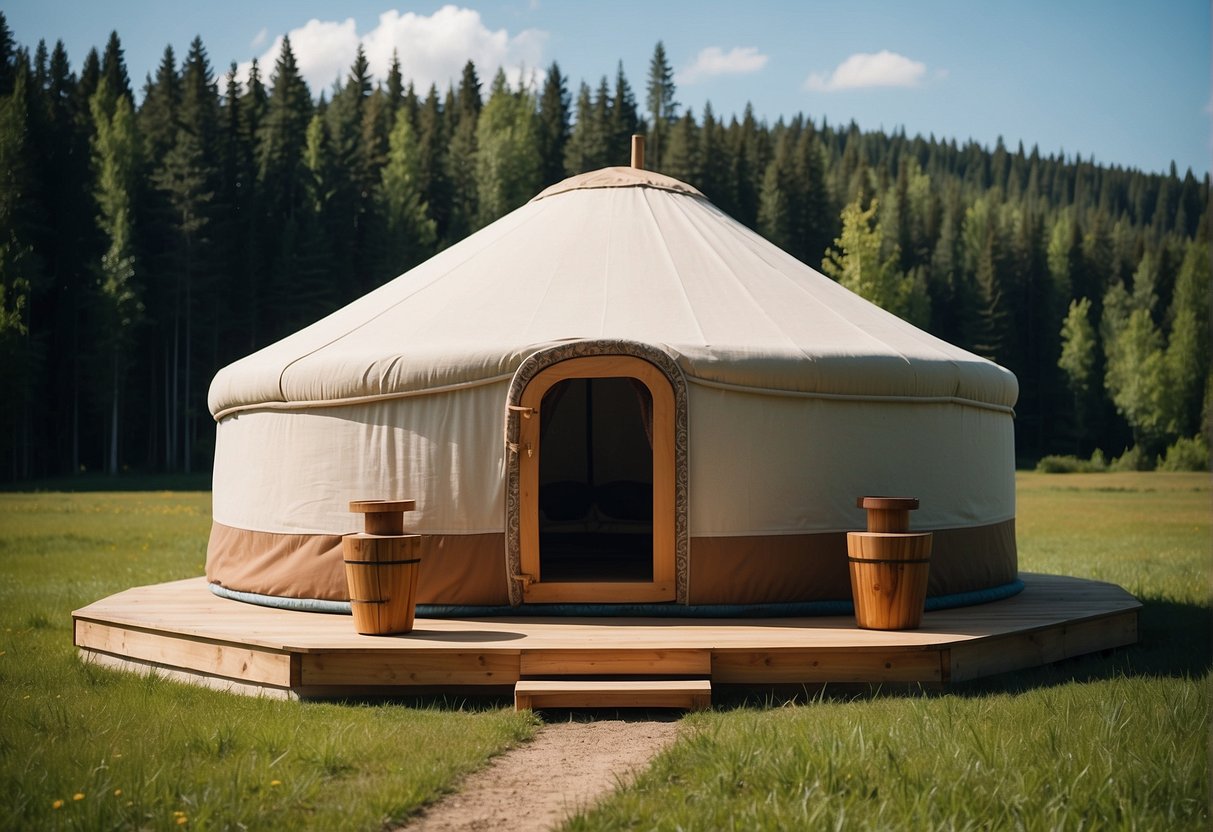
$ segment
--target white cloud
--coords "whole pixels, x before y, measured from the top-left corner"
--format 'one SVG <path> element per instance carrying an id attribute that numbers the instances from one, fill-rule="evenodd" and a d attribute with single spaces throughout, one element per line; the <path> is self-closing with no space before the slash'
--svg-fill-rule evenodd
<path id="1" fill-rule="evenodd" d="M 700 51 L 691 65 L 679 71 L 676 80 L 679 84 L 692 84 L 700 80 L 720 75 L 745 74 L 756 72 L 764 68 L 768 60 L 768 56 L 760 53 L 755 47 L 735 47 L 726 54 L 720 47 L 712 46 Z"/>
<path id="2" fill-rule="evenodd" d="M 827 77 L 820 73 L 811 73 L 804 83 L 804 87 L 809 90 L 830 92 L 839 90 L 875 87 L 916 87 L 926 74 L 926 64 L 886 50 L 874 54 L 859 52 L 848 57 Z"/>
<path id="3" fill-rule="evenodd" d="M 264 44 L 268 37 L 268 29 L 262 28 L 253 39 L 250 43 L 251 48 L 257 48 Z"/>
<path id="4" fill-rule="evenodd" d="M 406 83 L 411 79 L 423 96 L 432 83 L 444 91 L 448 84 L 457 84 L 466 61 L 473 60 L 485 92 L 497 68 L 504 68 L 512 83 L 518 83 L 525 75 L 528 82 L 540 72 L 547 32 L 528 28 L 513 35 L 504 29 L 489 31 L 476 10 L 447 5 L 427 16 L 390 10 L 380 15 L 376 28 L 359 35 L 353 17 L 340 22 L 314 19 L 288 33 L 299 69 L 314 94 L 329 90 L 337 79 L 345 79 L 359 44 L 363 44 L 372 76 L 384 81 L 390 68 L 393 50 L 397 51 Z M 268 86 L 283 40 L 280 35 L 258 59 L 263 79 Z M 246 76 L 251 61 L 239 66 L 240 75 Z"/>

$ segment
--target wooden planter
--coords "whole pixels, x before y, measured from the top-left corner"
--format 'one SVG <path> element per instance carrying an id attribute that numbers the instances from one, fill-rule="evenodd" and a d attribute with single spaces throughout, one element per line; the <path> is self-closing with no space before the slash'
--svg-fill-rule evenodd
<path id="1" fill-rule="evenodd" d="M 905 498 L 865 497 L 858 501 L 859 507 L 868 509 L 868 532 L 848 532 L 848 558 L 856 620 L 859 627 L 867 629 L 892 630 L 914 629 L 920 626 L 925 605 L 932 541 L 932 533 L 912 533 L 908 531 L 908 512 L 918 507 L 917 499 Z"/>
<path id="2" fill-rule="evenodd" d="M 415 501 L 351 501 L 349 510 L 365 514 L 365 532 L 347 535 L 342 538 L 345 569 L 355 627 L 358 633 L 370 635 L 384 635 L 410 632 L 413 626 L 416 594 L 420 565 L 420 535 L 403 535 L 403 512 L 413 510 Z"/>

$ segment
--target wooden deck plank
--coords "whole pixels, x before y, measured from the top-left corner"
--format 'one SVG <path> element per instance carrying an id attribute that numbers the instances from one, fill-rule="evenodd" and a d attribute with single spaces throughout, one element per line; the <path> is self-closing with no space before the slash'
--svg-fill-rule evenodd
<path id="1" fill-rule="evenodd" d="M 816 684 L 829 682 L 840 683 L 860 682 L 891 683 L 913 682 L 936 683 L 942 681 L 943 649 L 939 648 L 895 652 L 830 650 L 808 647 L 801 649 L 761 649 L 718 651 L 713 656 L 711 678 L 716 682 L 741 684 L 757 679 L 773 684 L 794 683 Z"/>
<path id="2" fill-rule="evenodd" d="M 292 673 L 292 656 L 286 652 L 274 652 L 242 645 L 205 639 L 184 639 L 165 634 L 103 624 L 93 621 L 77 619 L 75 623 L 75 643 L 78 647 L 122 657 L 193 670 L 212 675 L 284 687 L 288 687 L 297 682 Z"/>
<path id="3" fill-rule="evenodd" d="M 1022 595 L 984 605 L 927 613 L 920 630 L 892 632 L 860 630 L 851 617 L 720 619 L 506 617 L 495 619 L 418 619 L 412 633 L 385 637 L 358 635 L 349 616 L 272 609 L 215 597 L 201 578 L 135 588 L 102 599 L 74 612 L 78 647 L 134 661 L 297 691 L 346 692 L 456 688 L 506 689 L 519 679 L 556 675 L 709 676 L 722 683 L 741 684 L 843 682 L 949 682 L 1007 671 L 1135 642 L 1139 602 L 1116 585 L 1067 577 L 1027 574 Z"/>
<path id="4" fill-rule="evenodd" d="M 640 675 L 651 674 L 674 675 L 706 675 L 712 671 L 712 656 L 709 650 L 663 649 L 631 649 L 624 646 L 608 649 L 556 649 L 537 651 L 524 651 L 521 656 L 520 672 L 522 677 L 536 677 L 566 675 Z"/>
<path id="5" fill-rule="evenodd" d="M 229 693 L 276 699 L 299 699 L 298 690 L 292 687 L 283 687 L 213 675 L 198 671 L 175 668 L 133 658 L 125 658 L 84 648 L 78 650 L 83 661 L 100 666 L 145 675 L 154 675 L 171 680 Z"/>
<path id="6" fill-rule="evenodd" d="M 381 651 L 334 651 L 302 654 L 300 683 L 304 686 L 425 685 L 498 685 L 515 683 L 519 678 L 519 657 L 517 653 L 504 653 L 461 651 L 428 651 L 385 654 Z"/>
<path id="7" fill-rule="evenodd" d="M 1097 651 L 1130 645 L 1138 641 L 1138 617 L 1136 611 L 1122 611 L 1105 616 L 1050 628 L 1003 635 L 978 642 L 962 643 L 950 648 L 948 681 L 960 681 L 1047 664 Z"/>
<path id="8" fill-rule="evenodd" d="M 711 683 L 707 680 L 633 680 L 621 681 L 599 680 L 577 681 L 523 680 L 515 685 L 515 710 L 532 710 L 546 708 L 677 708 L 701 711 L 711 706 Z"/>

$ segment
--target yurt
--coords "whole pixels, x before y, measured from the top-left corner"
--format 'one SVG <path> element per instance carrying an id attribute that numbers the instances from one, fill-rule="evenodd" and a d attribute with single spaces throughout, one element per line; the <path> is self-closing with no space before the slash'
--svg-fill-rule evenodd
<path id="1" fill-rule="evenodd" d="M 850 599 L 845 532 L 865 526 L 856 498 L 869 494 L 917 496 L 914 531 L 934 531 L 929 596 L 973 599 L 1016 585 L 1013 413 L 1018 383 L 1011 372 L 923 332 L 852 293 L 726 215 L 690 185 L 639 168 L 617 167 L 579 175 L 552 186 L 518 209 L 346 307 L 218 372 L 208 394 L 217 432 L 207 576 L 213 591 L 229 597 L 303 609 L 338 609 L 347 598 L 340 538 L 362 527 L 349 502 L 364 499 L 416 500 L 405 530 L 420 537 L 419 604 L 480 608 L 639 605 L 649 609 L 787 609 Z"/>

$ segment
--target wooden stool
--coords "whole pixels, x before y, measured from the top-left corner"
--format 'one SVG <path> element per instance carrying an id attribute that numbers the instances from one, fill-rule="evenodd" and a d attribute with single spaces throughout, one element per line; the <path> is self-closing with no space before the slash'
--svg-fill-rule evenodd
<path id="1" fill-rule="evenodd" d="M 920 626 L 925 604 L 933 534 L 909 532 L 909 512 L 920 507 L 917 498 L 883 497 L 860 497 L 856 505 L 868 511 L 866 532 L 847 532 L 848 558 L 856 620 L 859 628 L 887 630 L 913 629 Z"/>
<path id="2" fill-rule="evenodd" d="M 345 571 L 356 632 L 371 635 L 384 635 L 410 632 L 413 627 L 416 591 L 420 566 L 420 535 L 404 535 L 403 530 L 403 514 L 416 508 L 413 500 L 364 500 L 350 502 L 350 511 L 364 514 L 364 532 L 346 535 L 342 539 Z"/>

